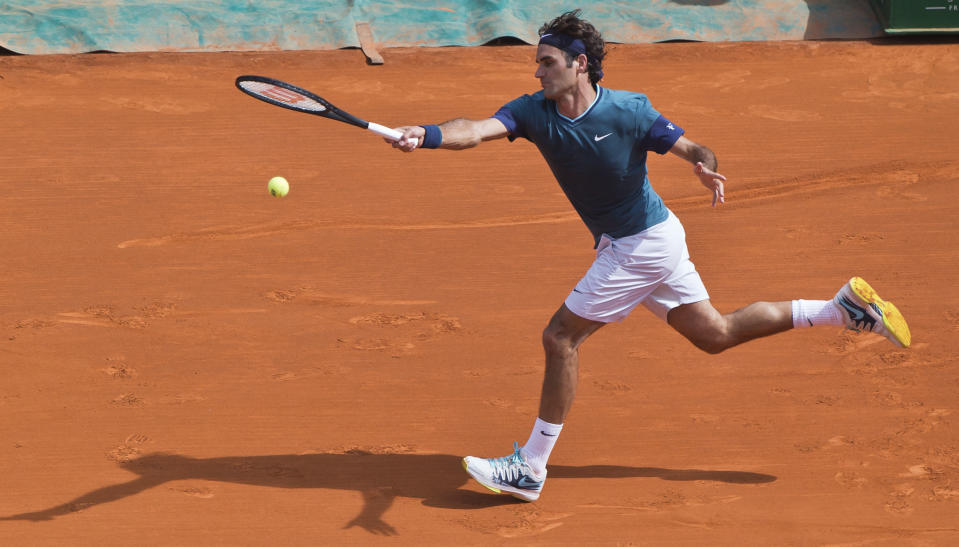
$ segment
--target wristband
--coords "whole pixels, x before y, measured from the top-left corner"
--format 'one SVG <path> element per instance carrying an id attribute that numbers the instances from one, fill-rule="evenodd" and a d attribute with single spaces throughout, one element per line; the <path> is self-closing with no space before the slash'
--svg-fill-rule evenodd
<path id="1" fill-rule="evenodd" d="M 422 125 L 425 131 L 423 142 L 421 146 L 423 148 L 427 148 L 434 149 L 439 147 L 442 143 L 442 132 L 438 125 Z"/>

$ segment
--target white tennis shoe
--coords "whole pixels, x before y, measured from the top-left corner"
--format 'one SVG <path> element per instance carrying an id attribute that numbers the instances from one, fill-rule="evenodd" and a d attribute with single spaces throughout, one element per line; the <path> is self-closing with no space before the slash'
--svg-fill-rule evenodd
<path id="1" fill-rule="evenodd" d="M 507 457 L 486 459 L 469 456 L 463 458 L 462 465 L 469 475 L 486 488 L 496 493 L 508 493 L 519 499 L 526 501 L 534 501 L 538 499 L 546 478 L 546 473 L 537 476 L 522 455 L 518 443 L 514 442 L 514 452 Z"/>

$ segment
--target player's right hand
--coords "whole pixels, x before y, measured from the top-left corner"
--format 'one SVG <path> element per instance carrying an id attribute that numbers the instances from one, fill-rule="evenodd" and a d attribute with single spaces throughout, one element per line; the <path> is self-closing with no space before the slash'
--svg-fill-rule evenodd
<path id="1" fill-rule="evenodd" d="M 420 126 L 401 126 L 394 129 L 403 133 L 403 137 L 397 141 L 393 141 L 389 139 L 383 139 L 390 143 L 393 147 L 405 152 L 411 152 L 422 145 L 423 139 L 425 135 L 425 129 Z"/>

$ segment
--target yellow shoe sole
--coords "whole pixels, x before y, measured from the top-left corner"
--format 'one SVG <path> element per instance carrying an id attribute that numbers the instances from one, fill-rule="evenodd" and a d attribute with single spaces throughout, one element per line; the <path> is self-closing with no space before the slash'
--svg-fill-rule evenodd
<path id="1" fill-rule="evenodd" d="M 477 481 L 477 483 L 491 491 L 497 494 L 502 494 L 503 492 L 496 488 L 489 486 Z M 468 465 L 465 458 L 461 460 L 462 467 L 469 475 Z"/>
<path id="2" fill-rule="evenodd" d="M 850 285 L 854 293 L 867 303 L 875 304 L 882 311 L 883 323 L 886 329 L 897 342 L 903 347 L 909 347 L 911 344 L 911 332 L 905 319 L 893 303 L 883 300 L 877 293 L 866 281 L 859 277 L 853 277 L 850 281 Z"/>

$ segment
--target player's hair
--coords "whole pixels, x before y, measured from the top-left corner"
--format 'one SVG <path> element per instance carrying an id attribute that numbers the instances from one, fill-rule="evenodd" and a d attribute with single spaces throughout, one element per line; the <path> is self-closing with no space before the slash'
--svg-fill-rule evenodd
<path id="1" fill-rule="evenodd" d="M 564 13 L 540 27 L 538 34 L 541 36 L 545 34 L 565 34 L 583 41 L 586 47 L 587 64 L 590 82 L 596 84 L 602 77 L 602 62 L 607 53 L 606 44 L 599 31 L 589 22 L 579 17 L 582 10 L 578 9 Z M 572 66 L 575 56 L 568 52 L 564 51 L 568 66 Z"/>

